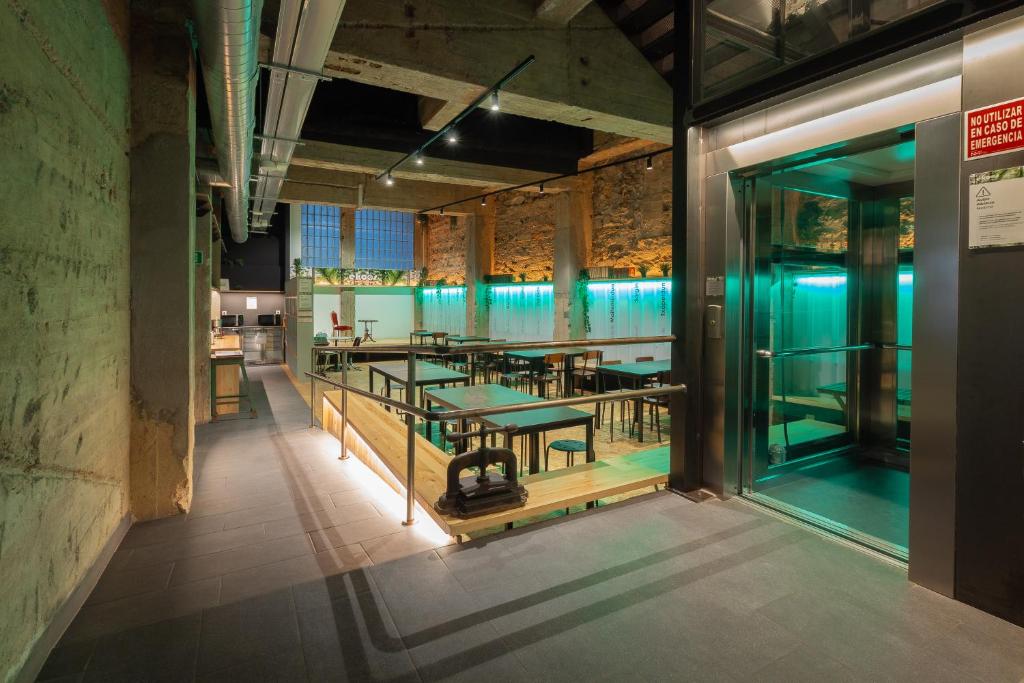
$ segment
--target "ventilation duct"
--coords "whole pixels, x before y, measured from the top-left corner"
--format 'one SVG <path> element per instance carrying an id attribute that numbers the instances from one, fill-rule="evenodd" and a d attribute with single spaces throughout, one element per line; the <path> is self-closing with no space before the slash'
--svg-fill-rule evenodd
<path id="1" fill-rule="evenodd" d="M 253 197 L 253 226 L 266 229 L 273 213 L 311 101 L 321 73 L 345 4 L 345 0 L 319 0 L 312 2 L 301 0 L 282 0 L 279 11 L 267 100 L 256 185 Z"/>
<path id="2" fill-rule="evenodd" d="M 248 216 L 249 182 L 252 158 L 255 99 L 258 81 L 258 51 L 259 29 L 263 0 L 192 0 L 204 82 L 211 115 L 212 136 L 221 173 L 228 186 L 225 205 L 232 237 L 237 242 L 244 242 L 248 236 Z"/>

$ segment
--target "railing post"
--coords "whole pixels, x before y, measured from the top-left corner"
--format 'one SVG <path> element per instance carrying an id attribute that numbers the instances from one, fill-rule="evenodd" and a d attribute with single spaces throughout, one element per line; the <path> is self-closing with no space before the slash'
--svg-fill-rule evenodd
<path id="1" fill-rule="evenodd" d="M 408 410 L 406 414 L 407 424 L 407 483 L 406 519 L 402 524 L 407 526 L 415 523 L 415 414 Z M 406 403 L 414 407 L 417 405 L 416 360 L 416 352 L 410 351 L 407 355 Z"/>
<path id="2" fill-rule="evenodd" d="M 315 402 L 315 386 L 316 378 L 311 376 L 310 381 L 310 427 L 312 428 L 316 426 L 315 417 L 314 400 Z"/>
<path id="3" fill-rule="evenodd" d="M 342 417 L 340 431 L 341 451 L 339 459 L 343 460 L 348 459 L 346 441 L 348 416 L 347 415 L 347 389 L 341 388 L 341 405 Z M 342 385 L 348 385 L 348 350 L 342 352 Z"/>

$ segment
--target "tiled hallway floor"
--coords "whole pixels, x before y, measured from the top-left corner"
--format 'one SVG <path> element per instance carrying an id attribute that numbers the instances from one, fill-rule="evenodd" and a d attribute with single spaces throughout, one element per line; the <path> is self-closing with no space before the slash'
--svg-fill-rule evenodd
<path id="1" fill-rule="evenodd" d="M 372 493 L 351 461 L 339 462 L 334 440 L 308 429 L 308 409 L 279 368 L 257 369 L 260 419 L 206 425 L 197 433 L 197 489 L 191 515 L 134 526 L 89 600 L 52 655 L 40 678 L 67 680 L 458 680 L 839 680 L 1024 681 L 1024 630 L 908 583 L 904 570 L 733 501 L 695 504 L 665 492 L 458 546 L 435 547 L 444 542 L 425 528 L 403 528 Z"/>

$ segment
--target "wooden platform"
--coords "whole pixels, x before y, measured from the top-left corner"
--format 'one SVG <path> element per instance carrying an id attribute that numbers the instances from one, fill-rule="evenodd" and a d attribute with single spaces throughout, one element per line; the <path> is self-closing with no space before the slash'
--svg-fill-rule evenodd
<path id="1" fill-rule="evenodd" d="M 461 519 L 439 513 L 432 506 L 445 490 L 447 466 L 450 456 L 417 434 L 416 452 L 415 495 L 422 508 L 449 534 L 458 535 L 544 514 L 549 512 L 650 486 L 667 483 L 669 464 L 669 447 L 662 447 L 562 469 L 527 476 L 521 480 L 530 495 L 525 506 L 470 519 Z M 406 474 L 406 426 L 392 413 L 388 413 L 378 403 L 351 394 L 348 399 L 349 410 L 347 448 L 391 486 L 404 495 Z M 342 414 L 339 390 L 324 393 L 323 428 L 340 439 Z"/>

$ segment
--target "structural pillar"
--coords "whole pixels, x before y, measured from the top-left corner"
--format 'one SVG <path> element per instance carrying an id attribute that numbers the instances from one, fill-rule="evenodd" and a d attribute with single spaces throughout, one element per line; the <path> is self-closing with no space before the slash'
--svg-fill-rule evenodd
<path id="1" fill-rule="evenodd" d="M 493 205 L 482 207 L 480 213 L 459 218 L 464 221 L 466 256 L 465 260 L 466 284 L 466 333 L 472 335 L 489 336 L 489 309 L 487 305 L 487 285 L 484 281 L 484 277 L 493 271 L 494 261 L 495 227 L 495 210 Z"/>
<path id="2" fill-rule="evenodd" d="M 206 186 L 199 190 L 199 195 L 209 208 L 205 216 L 195 218 L 195 251 L 194 255 L 195 275 L 194 302 L 195 302 L 194 369 L 195 380 L 193 397 L 195 418 L 197 424 L 207 423 L 211 417 L 210 394 L 210 365 L 209 354 L 201 352 L 211 346 L 211 319 L 213 315 L 219 315 L 219 311 L 211 311 L 211 292 L 212 286 L 211 273 L 212 221 L 213 215 L 210 186 Z"/>
<path id="3" fill-rule="evenodd" d="M 577 285 L 580 270 L 588 266 L 590 257 L 592 228 L 592 202 L 593 180 L 591 175 L 577 177 L 576 187 L 568 192 L 560 193 L 555 200 L 556 212 L 554 247 L 554 294 L 555 316 L 554 335 L 556 340 L 585 339 L 586 334 L 581 295 Z"/>
<path id="4" fill-rule="evenodd" d="M 343 208 L 341 217 L 340 269 L 351 271 L 355 265 L 355 208 Z M 353 287 L 340 287 L 339 318 L 340 324 L 352 326 L 354 333 L 356 330 L 355 291 Z"/>
<path id="5" fill-rule="evenodd" d="M 138 0 L 131 5 L 131 204 L 130 252 L 131 256 L 131 351 L 130 378 L 132 405 L 130 472 L 131 511 L 137 519 L 145 520 L 187 512 L 192 500 L 194 424 L 195 267 L 193 260 L 195 241 L 195 66 L 185 18 L 167 10 L 159 0 Z"/>

